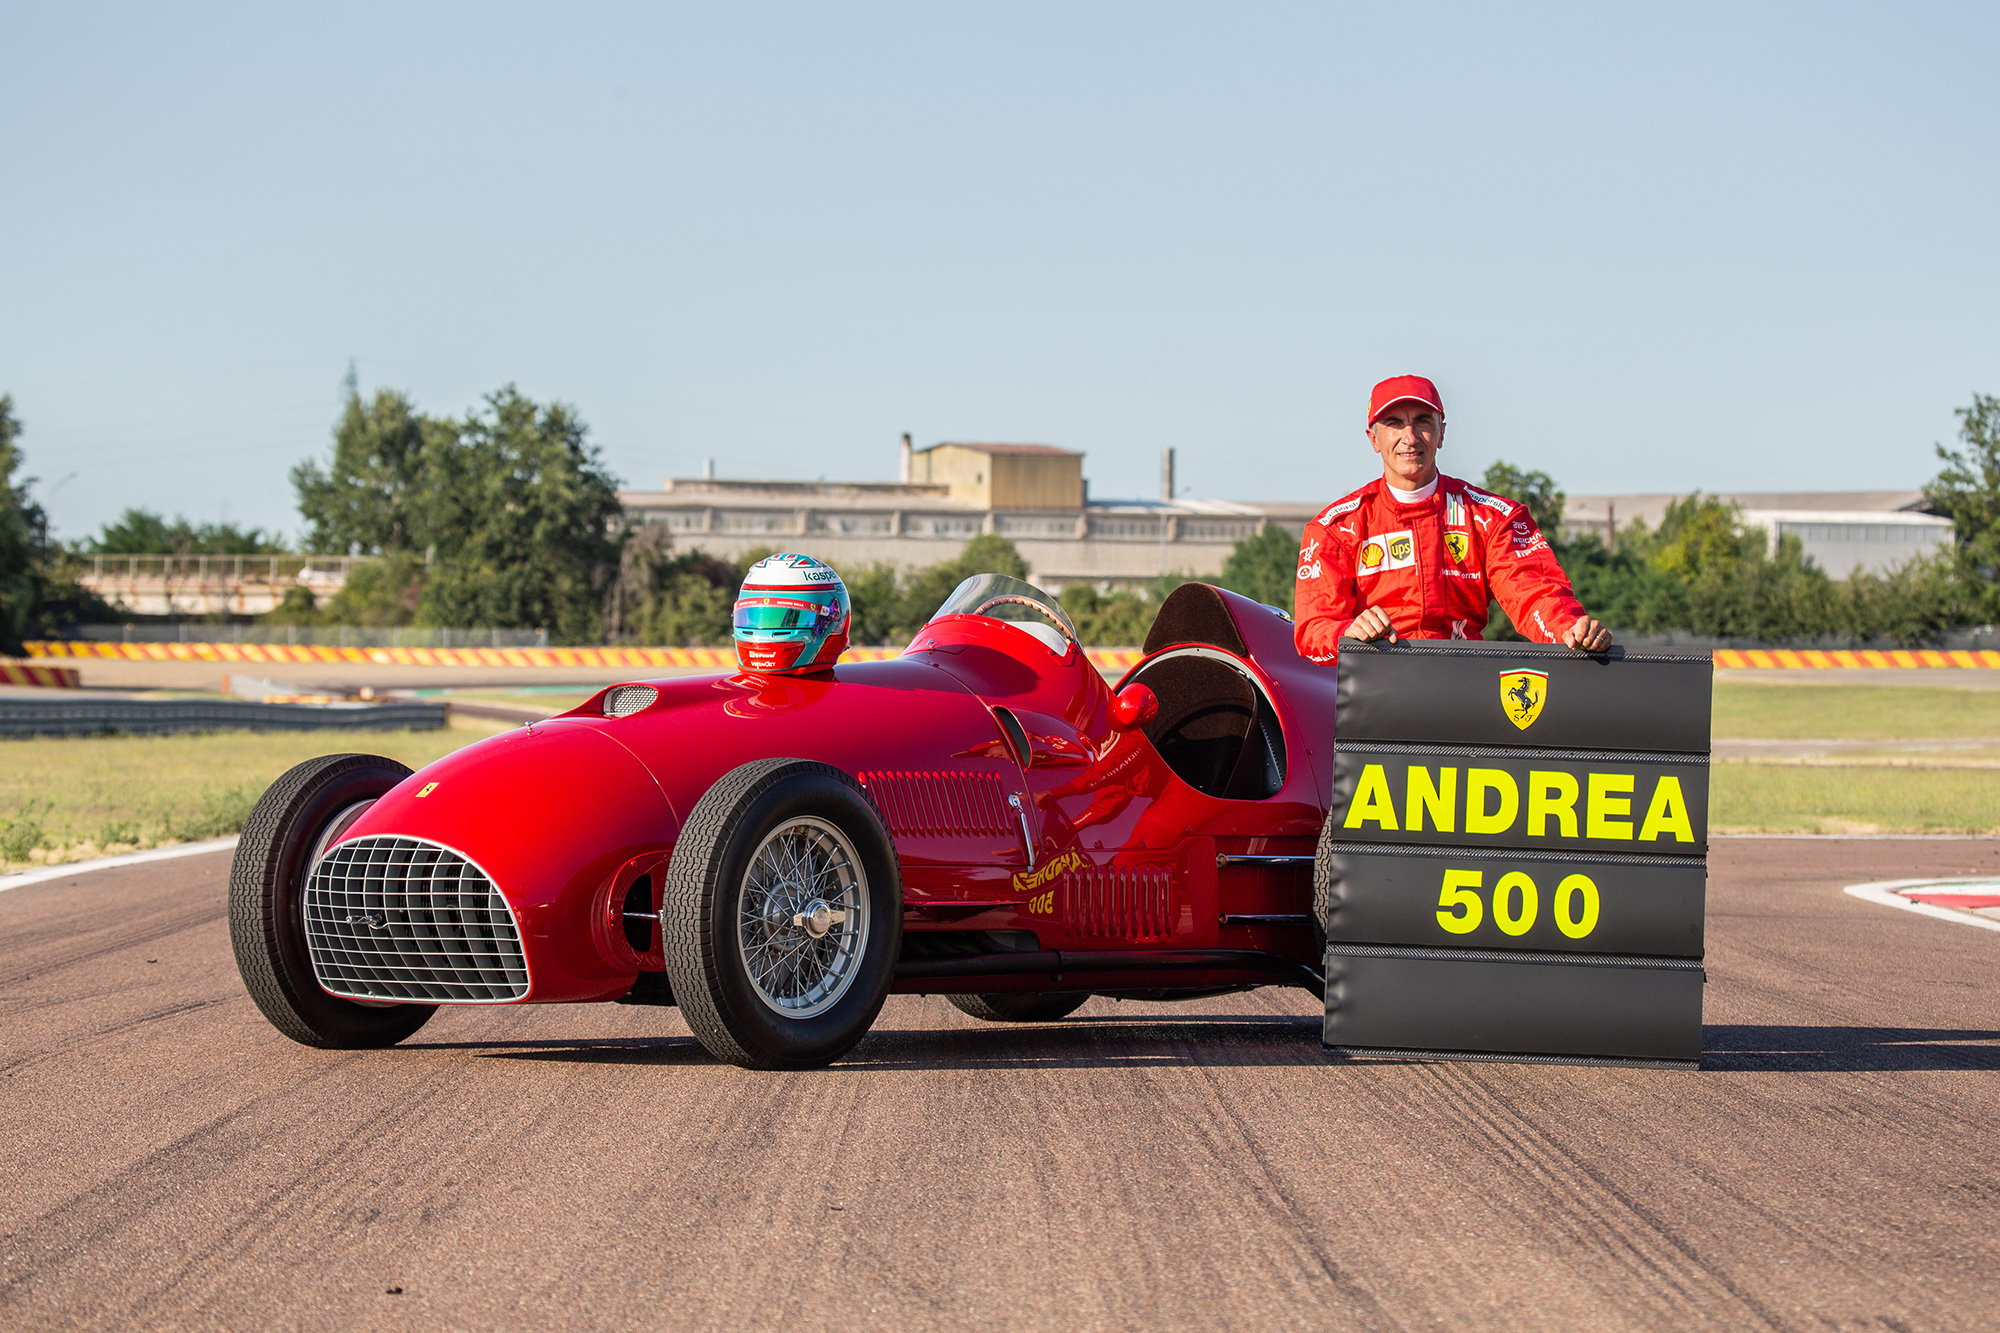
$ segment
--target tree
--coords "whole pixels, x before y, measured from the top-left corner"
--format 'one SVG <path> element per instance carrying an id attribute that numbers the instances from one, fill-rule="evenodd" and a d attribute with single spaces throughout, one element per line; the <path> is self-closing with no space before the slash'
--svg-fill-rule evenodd
<path id="1" fill-rule="evenodd" d="M 88 554 L 259 555 L 284 553 L 285 547 L 281 539 L 258 528 L 242 528 L 227 522 L 194 524 L 181 515 L 170 522 L 160 514 L 141 508 L 127 508 L 117 521 L 104 524 L 97 537 L 87 539 L 83 550 Z"/>
<path id="2" fill-rule="evenodd" d="M 1284 529 L 1274 524 L 1266 524 L 1258 533 L 1235 544 L 1217 581 L 1222 586 L 1264 604 L 1278 607 L 1290 613 L 1294 608 L 1299 550 L 1298 542 Z"/>
<path id="3" fill-rule="evenodd" d="M 30 497 L 34 478 L 14 479 L 25 458 L 17 443 L 23 427 L 14 414 L 12 395 L 0 394 L 0 653 L 20 654 L 27 638 L 85 620 L 110 618 L 114 609 L 75 581 L 74 570 L 61 547 L 50 540 L 45 510 Z"/>
<path id="4" fill-rule="evenodd" d="M 15 441 L 22 428 L 13 414 L 11 395 L 0 395 L 0 652 L 19 654 L 23 636 L 32 624 L 41 598 L 40 570 L 47 553 L 47 525 L 44 510 L 29 497 L 33 478 L 16 483 L 13 475 L 23 460 Z"/>
<path id="5" fill-rule="evenodd" d="M 1490 493 L 1512 499 L 1526 506 L 1537 526 L 1553 545 L 1560 542 L 1566 496 L 1549 474 L 1538 470 L 1524 470 L 1502 461 L 1495 461 L 1484 473 L 1481 486 Z"/>
<path id="6" fill-rule="evenodd" d="M 1993 601 L 1993 583 L 2000 578 L 2000 397 L 1974 393 L 1971 406 L 1959 409 L 1961 449 L 1948 449 L 1941 443 L 1934 447 L 1946 466 L 1925 489 L 1925 502 L 1932 509 L 1952 519 L 1958 548 L 1967 573 L 1982 583 L 1990 609 Z"/>
<path id="7" fill-rule="evenodd" d="M 624 546 L 618 575 L 606 603 L 606 634 L 611 641 L 682 647 L 725 644 L 731 640 L 733 604 L 748 566 L 695 551 L 675 556 L 671 535 L 664 524 L 650 524 L 631 534 Z"/>
<path id="8" fill-rule="evenodd" d="M 307 526 L 305 545 L 311 552 L 330 554 L 376 554 L 423 549 L 428 536 L 415 531 L 422 524 L 430 444 L 447 451 L 452 437 L 451 423 L 433 421 L 420 415 L 405 394 L 379 389 L 371 402 L 363 404 L 352 368 L 346 380 L 347 400 L 334 432 L 333 456 L 325 470 L 311 460 L 299 463 L 290 473 Z"/>
<path id="9" fill-rule="evenodd" d="M 601 602 L 619 566 L 621 508 L 615 482 L 603 469 L 599 452 L 586 441 L 587 428 L 570 407 L 559 403 L 540 408 L 510 385 L 488 396 L 485 411 L 467 414 L 448 447 L 427 431 L 426 468 L 412 530 L 440 557 L 425 586 L 421 616 L 431 624 L 545 627 L 560 642 L 594 642 L 602 633 Z"/>
<path id="10" fill-rule="evenodd" d="M 391 556 L 363 581 L 369 586 L 333 598 L 331 612 L 379 617 L 407 614 L 418 624 L 545 628 L 558 642 L 591 642 L 601 638 L 606 597 L 618 575 L 623 534 L 617 488 L 574 409 L 559 403 L 540 407 L 509 385 L 488 396 L 483 407 L 458 420 L 423 416 L 405 396 L 385 389 L 364 405 L 350 372 L 346 405 L 335 429 L 332 455 L 325 465 L 304 461 L 292 473 L 310 549 L 319 552 Z"/>
<path id="11" fill-rule="evenodd" d="M 1086 582 L 1065 586 L 1060 599 L 1084 643 L 1093 646 L 1136 646 L 1142 644 L 1157 612 L 1159 599 L 1146 597 L 1131 591 L 1119 591 L 1104 595 Z"/>

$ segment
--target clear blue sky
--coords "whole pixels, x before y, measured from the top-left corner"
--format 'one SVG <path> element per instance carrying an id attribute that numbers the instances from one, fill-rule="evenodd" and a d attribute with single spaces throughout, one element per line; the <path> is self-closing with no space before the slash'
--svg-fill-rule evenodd
<path id="1" fill-rule="evenodd" d="M 1094 496 L 1157 494 L 1157 450 L 1171 444 L 1197 497 L 1331 499 L 1371 475 L 1359 428 L 1367 386 L 1392 372 L 1432 374 L 1450 409 L 1446 470 L 1475 477 L 1495 457 L 1550 471 L 1572 492 L 1916 487 L 1972 390 L 2000 392 L 1999 7 L 1988 5 L 1015 5 L 8 7 L 0 21 L 0 390 L 12 391 L 40 488 L 63 536 L 82 536 L 129 504 L 295 530 L 288 467 L 325 449 L 350 357 L 365 388 L 401 387 L 432 412 L 461 413 L 498 384 L 576 404 L 625 482 L 650 487 L 716 456 L 724 475 L 892 478 L 897 437 L 1048 442 L 1084 451 Z"/>

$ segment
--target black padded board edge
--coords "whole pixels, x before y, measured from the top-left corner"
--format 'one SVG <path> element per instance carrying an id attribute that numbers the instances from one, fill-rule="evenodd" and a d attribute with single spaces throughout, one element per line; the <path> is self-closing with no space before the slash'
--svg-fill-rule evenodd
<path id="1" fill-rule="evenodd" d="M 1573 749 L 1708 753 L 1713 665 L 1709 654 L 1612 648 L 1606 655 L 1582 655 L 1554 645 L 1471 641 L 1406 641 L 1398 643 L 1343 641 L 1338 661 L 1338 739 Z M 1508 714 L 1501 675 L 1519 670 L 1545 672 L 1546 682 L 1539 714 L 1524 728 Z"/>

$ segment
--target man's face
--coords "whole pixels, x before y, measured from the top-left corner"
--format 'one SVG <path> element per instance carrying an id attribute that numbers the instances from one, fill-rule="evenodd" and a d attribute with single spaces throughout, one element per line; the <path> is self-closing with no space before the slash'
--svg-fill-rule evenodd
<path id="1" fill-rule="evenodd" d="M 1437 474 L 1435 457 L 1441 445 L 1445 425 L 1435 411 L 1426 405 L 1412 400 L 1394 403 L 1385 409 L 1367 431 L 1371 446 L 1382 459 L 1385 477 L 1400 489 L 1413 490 L 1428 484 Z"/>

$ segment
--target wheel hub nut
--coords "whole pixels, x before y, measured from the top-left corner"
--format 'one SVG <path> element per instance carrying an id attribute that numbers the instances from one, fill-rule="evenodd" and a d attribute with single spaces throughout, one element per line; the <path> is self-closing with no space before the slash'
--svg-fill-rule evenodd
<path id="1" fill-rule="evenodd" d="M 847 913 L 833 908 L 823 900 L 815 899 L 804 907 L 793 919 L 793 925 L 805 930 L 815 939 L 824 937 L 833 926 L 846 921 Z"/>

